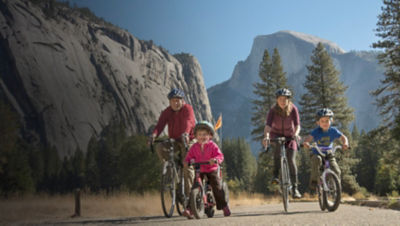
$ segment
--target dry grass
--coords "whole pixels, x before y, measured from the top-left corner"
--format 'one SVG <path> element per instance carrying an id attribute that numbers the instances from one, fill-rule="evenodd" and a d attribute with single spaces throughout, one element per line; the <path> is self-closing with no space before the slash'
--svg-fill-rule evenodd
<path id="1" fill-rule="evenodd" d="M 124 217 L 147 216 L 158 216 L 163 215 L 161 207 L 160 197 L 157 192 L 150 192 L 143 195 L 124 193 L 120 193 L 112 195 L 97 195 L 82 193 L 81 198 L 81 216 L 89 218 L 103 218 Z M 18 197 L 0 200 L 0 224 L 14 222 L 24 222 L 58 220 L 62 220 L 70 218 L 74 212 L 74 194 L 67 195 L 57 195 L 53 196 L 45 195 L 41 195 Z M 280 197 L 266 196 L 259 194 L 237 193 L 239 194 L 231 194 L 230 201 L 230 206 L 248 206 L 261 205 L 280 202 Z"/>
<path id="2" fill-rule="evenodd" d="M 71 217 L 74 213 L 74 194 L 67 195 L 55 195 L 57 196 L 42 195 L 18 197 L 0 200 L 0 225 L 5 222 L 26 222 L 42 220 L 67 219 Z M 134 195 L 126 193 L 121 193 L 113 195 L 103 195 L 81 194 L 81 215 L 85 217 L 94 218 L 125 217 L 141 216 L 158 215 L 162 214 L 159 195 L 155 193 L 147 193 L 143 195 Z"/>

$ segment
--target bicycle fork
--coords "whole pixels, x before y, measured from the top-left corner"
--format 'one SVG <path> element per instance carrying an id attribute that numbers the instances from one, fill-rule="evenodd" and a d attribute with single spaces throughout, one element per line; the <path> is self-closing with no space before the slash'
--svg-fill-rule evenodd
<path id="1" fill-rule="evenodd" d="M 287 174 L 288 172 L 288 177 L 286 181 L 282 181 L 283 185 L 288 186 L 289 191 L 291 192 L 292 186 L 290 177 L 290 173 L 289 164 L 287 160 L 286 154 L 286 150 L 281 146 L 281 171 L 282 171 L 284 161 L 285 163 L 286 161 L 287 170 L 288 170 Z M 281 174 L 282 176 L 283 172 L 281 172 Z M 283 180 L 283 179 L 284 178 L 280 179 Z"/>

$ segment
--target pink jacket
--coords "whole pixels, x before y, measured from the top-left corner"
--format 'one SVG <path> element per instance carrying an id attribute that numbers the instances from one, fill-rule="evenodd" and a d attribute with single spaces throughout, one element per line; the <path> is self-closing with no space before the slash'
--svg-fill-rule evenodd
<path id="1" fill-rule="evenodd" d="M 186 156 L 184 161 L 190 164 L 190 160 L 193 159 L 197 162 L 204 162 L 208 161 L 212 158 L 218 159 L 217 160 L 220 165 L 224 160 L 224 156 L 217 145 L 211 139 L 208 143 L 204 144 L 204 148 L 203 152 L 201 149 L 201 145 L 200 143 L 196 143 L 192 145 Z M 209 173 L 214 171 L 218 169 L 218 165 L 216 164 L 212 164 L 214 165 L 201 165 L 200 171 L 205 173 Z"/>

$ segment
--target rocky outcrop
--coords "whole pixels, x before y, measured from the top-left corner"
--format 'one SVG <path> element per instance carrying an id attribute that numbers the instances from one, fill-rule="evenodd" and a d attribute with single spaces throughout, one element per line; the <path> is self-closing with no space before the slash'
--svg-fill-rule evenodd
<path id="1" fill-rule="evenodd" d="M 265 49 L 272 55 L 274 47 L 278 49 L 281 57 L 281 61 L 288 80 L 289 85 L 293 87 L 295 96 L 293 100 L 297 103 L 305 91 L 304 84 L 307 73 L 306 65 L 312 65 L 310 57 L 318 42 L 322 42 L 326 49 L 331 56 L 336 67 L 341 73 L 340 77 L 344 84 L 348 86 L 346 93 L 349 105 L 355 110 L 356 122 L 358 129 L 370 130 L 379 126 L 380 118 L 374 104 L 374 99 L 368 92 L 377 88 L 379 84 L 379 80 L 383 78 L 383 69 L 378 63 L 377 56 L 378 52 L 366 52 L 356 51 L 346 52 L 334 43 L 317 37 L 301 33 L 290 31 L 282 31 L 269 35 L 256 36 L 250 54 L 245 61 L 238 62 L 234 69 L 232 76 L 229 80 L 208 89 L 208 92 L 214 117 L 222 112 L 224 116 L 224 136 L 236 137 L 238 136 L 245 137 L 250 141 L 252 105 L 251 100 L 255 98 L 253 91 L 253 83 L 259 82 L 258 71 L 261 60 Z"/>
<path id="2" fill-rule="evenodd" d="M 171 55 L 164 49 L 155 45 L 152 41 L 139 40 L 126 31 L 106 23 L 97 23 L 88 19 L 77 11 L 65 6 L 52 8 L 52 16 L 46 15 L 44 9 L 26 0 L 10 1 L 0 1 L 0 95 L 8 101 L 19 114 L 25 130 L 32 131 L 37 135 L 37 141 L 57 148 L 62 156 L 71 154 L 78 149 L 85 151 L 90 138 L 100 134 L 103 129 L 113 121 L 125 125 L 127 134 L 145 133 L 151 125 L 155 124 L 161 111 L 168 106 L 167 94 L 172 87 L 181 87 L 187 94 L 187 101 L 193 105 L 197 119 L 212 120 L 211 111 L 202 75 L 201 68 L 196 58 L 188 54 Z"/>

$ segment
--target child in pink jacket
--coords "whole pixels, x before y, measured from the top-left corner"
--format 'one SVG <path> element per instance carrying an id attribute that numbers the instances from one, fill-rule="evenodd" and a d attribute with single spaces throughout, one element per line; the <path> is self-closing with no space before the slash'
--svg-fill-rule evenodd
<path id="1" fill-rule="evenodd" d="M 197 141 L 196 143 L 192 145 L 185 158 L 184 163 L 186 165 L 192 161 L 197 162 L 209 162 L 209 165 L 201 165 L 200 170 L 202 179 L 206 175 L 211 186 L 216 202 L 218 210 L 223 210 L 225 216 L 230 216 L 230 212 L 222 187 L 222 183 L 221 179 L 218 174 L 218 164 L 222 164 L 224 157 L 218 146 L 212 140 L 214 133 L 214 128 L 208 121 L 202 121 L 197 123 L 194 129 L 194 134 Z M 193 215 L 192 214 L 189 208 L 184 211 L 183 215 L 191 219 Z"/>

